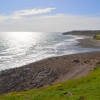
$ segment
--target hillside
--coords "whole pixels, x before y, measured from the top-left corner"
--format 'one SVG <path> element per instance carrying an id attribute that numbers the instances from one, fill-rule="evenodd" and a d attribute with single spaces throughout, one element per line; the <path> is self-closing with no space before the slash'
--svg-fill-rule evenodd
<path id="1" fill-rule="evenodd" d="M 94 35 L 94 39 L 99 40 L 100 40 L 100 34 L 96 34 L 98 35 Z"/>
<path id="2" fill-rule="evenodd" d="M 83 30 L 76 31 L 78 30 L 74 31 L 64 32 L 63 35 L 82 35 L 93 36 L 99 33 L 100 33 L 100 30 L 93 30 L 95 31 L 91 30 L 85 30 L 87 31 Z"/>

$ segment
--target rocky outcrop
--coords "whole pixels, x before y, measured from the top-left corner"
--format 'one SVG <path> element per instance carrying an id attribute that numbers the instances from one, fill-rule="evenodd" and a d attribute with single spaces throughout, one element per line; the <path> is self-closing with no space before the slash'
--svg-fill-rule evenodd
<path id="1" fill-rule="evenodd" d="M 60 74 L 58 73 L 63 74 L 66 72 L 62 69 L 58 68 L 53 68 L 40 66 L 29 64 L 31 65 L 29 65 L 26 67 L 19 68 L 7 70 L 6 71 L 2 71 L 0 75 L 0 94 L 3 93 L 12 92 L 10 91 L 15 91 L 28 90 L 34 88 L 39 88 L 47 85 L 51 85 L 54 81 L 58 79 L 59 75 Z M 30 67 L 31 66 L 33 67 Z"/>

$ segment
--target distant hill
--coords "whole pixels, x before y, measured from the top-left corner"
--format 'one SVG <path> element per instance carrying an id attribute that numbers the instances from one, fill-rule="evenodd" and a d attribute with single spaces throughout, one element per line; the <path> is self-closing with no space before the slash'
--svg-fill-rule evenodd
<path id="1" fill-rule="evenodd" d="M 83 35 L 92 36 L 97 34 L 100 33 L 100 30 L 78 30 L 80 31 L 75 30 L 75 31 L 64 32 L 63 35 Z"/>

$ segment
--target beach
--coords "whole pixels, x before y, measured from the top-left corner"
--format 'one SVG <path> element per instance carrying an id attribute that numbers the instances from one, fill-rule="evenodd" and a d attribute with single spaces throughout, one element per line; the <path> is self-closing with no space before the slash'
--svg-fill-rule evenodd
<path id="1" fill-rule="evenodd" d="M 84 36 L 84 39 L 78 39 L 79 44 L 78 42 L 77 46 L 80 46 L 84 48 L 100 48 L 100 41 L 94 40 L 93 37 L 89 36 Z"/>
<path id="2" fill-rule="evenodd" d="M 27 65 L 16 68 L 10 69 L 3 71 L 0 72 L 0 94 L 6 93 L 14 91 L 19 91 L 26 90 L 24 91 L 31 89 L 35 89 L 43 87 L 46 87 L 56 83 L 61 82 L 68 80 L 74 79 L 88 75 L 96 66 L 100 64 L 100 52 L 98 51 L 94 51 L 96 52 L 92 52 L 80 53 L 67 55 L 55 57 L 53 57 L 46 59 L 41 60 L 37 62 L 32 63 Z M 86 37 L 86 38 L 77 40 L 80 42 L 76 45 L 80 46 L 92 48 L 100 48 L 100 44 L 99 42 Z"/>

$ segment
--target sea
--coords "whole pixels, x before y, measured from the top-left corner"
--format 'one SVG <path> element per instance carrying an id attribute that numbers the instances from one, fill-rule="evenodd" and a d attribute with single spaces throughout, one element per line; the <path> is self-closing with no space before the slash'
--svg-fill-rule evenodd
<path id="1" fill-rule="evenodd" d="M 71 54 L 94 51 L 98 50 L 97 49 L 89 48 L 83 48 L 79 46 L 77 46 L 78 41 L 76 40 L 79 39 L 83 39 L 84 37 L 82 36 L 78 37 L 80 36 L 66 35 L 62 35 L 62 33 L 60 32 L 0 32 L 0 71 L 3 70 L 18 67 L 34 62 L 51 57 L 66 55 Z"/>

